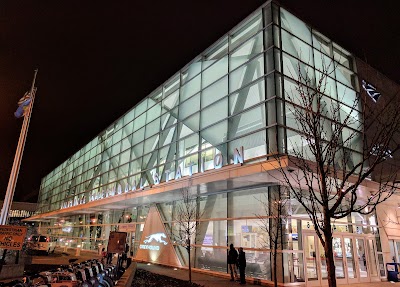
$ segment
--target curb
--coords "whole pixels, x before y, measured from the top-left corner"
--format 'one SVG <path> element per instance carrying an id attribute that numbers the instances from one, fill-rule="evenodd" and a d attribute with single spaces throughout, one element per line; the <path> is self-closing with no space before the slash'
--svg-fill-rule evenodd
<path id="1" fill-rule="evenodd" d="M 131 286 L 134 278 L 137 266 L 137 263 L 133 261 L 132 261 L 131 265 L 127 268 L 121 278 L 120 278 L 115 286 L 118 287 L 127 287 Z"/>

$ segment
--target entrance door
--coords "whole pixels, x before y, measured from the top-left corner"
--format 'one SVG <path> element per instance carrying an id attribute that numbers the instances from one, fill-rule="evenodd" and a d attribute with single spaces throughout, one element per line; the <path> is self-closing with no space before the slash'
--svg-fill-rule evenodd
<path id="1" fill-rule="evenodd" d="M 336 278 L 338 284 L 346 284 L 371 281 L 371 277 L 378 276 L 375 245 L 374 239 L 352 235 L 340 235 L 335 234 L 333 237 L 333 245 L 335 268 Z M 306 280 L 307 286 L 318 286 L 327 285 L 327 274 L 325 254 L 324 250 L 317 236 L 314 232 L 308 232 L 303 234 Z"/>
<path id="2" fill-rule="evenodd" d="M 327 279 L 327 271 L 326 266 L 325 253 L 319 239 L 315 233 L 309 233 L 304 232 L 303 236 L 304 248 L 305 266 L 306 282 L 307 286 L 320 286 L 328 284 Z"/>
<path id="3" fill-rule="evenodd" d="M 367 258 L 366 243 L 364 238 L 357 238 L 355 239 L 356 243 L 356 250 L 357 266 L 357 270 L 360 277 L 360 282 L 365 282 L 370 281 L 369 278 L 369 270 L 367 262 Z"/>

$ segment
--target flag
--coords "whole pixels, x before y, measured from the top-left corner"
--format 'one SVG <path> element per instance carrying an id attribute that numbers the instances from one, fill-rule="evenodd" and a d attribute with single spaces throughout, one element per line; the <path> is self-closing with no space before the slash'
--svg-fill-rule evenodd
<path id="1" fill-rule="evenodd" d="M 18 101 L 18 107 L 15 113 L 14 114 L 16 118 L 20 118 L 25 115 L 25 113 L 27 110 L 32 99 L 31 98 L 31 94 L 28 92 L 26 92 L 24 96 Z"/>

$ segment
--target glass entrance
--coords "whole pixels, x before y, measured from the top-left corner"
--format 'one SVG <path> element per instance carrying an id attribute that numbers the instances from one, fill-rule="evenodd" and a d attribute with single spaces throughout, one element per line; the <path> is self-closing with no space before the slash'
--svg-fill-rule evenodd
<path id="1" fill-rule="evenodd" d="M 305 233 L 303 241 L 304 243 L 305 268 L 306 278 L 306 282 L 307 286 L 316 286 L 327 285 L 327 271 L 326 266 L 325 253 L 321 243 L 319 239 L 315 233 Z"/>
<path id="2" fill-rule="evenodd" d="M 375 244 L 374 239 L 352 235 L 337 235 L 335 234 L 333 238 L 333 246 L 335 267 L 335 271 L 338 284 L 345 284 L 361 282 L 367 282 L 371 281 L 371 277 L 377 276 L 377 268 Z M 306 259 L 305 269 L 306 273 L 306 280 L 307 286 L 318 286 L 327 285 L 327 274 L 325 254 L 324 250 L 317 236 L 314 232 L 304 233 L 304 255 Z"/>

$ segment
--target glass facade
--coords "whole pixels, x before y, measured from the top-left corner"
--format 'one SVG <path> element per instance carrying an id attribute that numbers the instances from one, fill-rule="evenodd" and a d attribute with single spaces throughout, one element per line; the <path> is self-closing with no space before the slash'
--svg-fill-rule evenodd
<path id="1" fill-rule="evenodd" d="M 267 3 L 187 65 L 62 164 L 42 179 L 38 203 L 38 215 L 53 212 L 119 194 L 139 191 L 143 188 L 234 163 L 234 148 L 243 147 L 245 158 L 244 164 L 267 159 L 271 154 L 282 153 L 291 154 L 295 145 L 307 147 L 292 113 L 294 109 L 302 109 L 296 96 L 296 81 L 300 75 L 307 76 L 310 89 L 315 89 L 321 77 L 327 79 L 324 94 L 326 125 L 327 133 L 337 118 L 332 118 L 330 106 L 340 106 L 340 114 L 344 119 L 351 113 L 352 120 L 343 132 L 343 139 L 346 143 L 346 131 L 354 130 L 360 132 L 360 136 L 349 139 L 349 155 L 356 158 L 360 152 L 361 134 L 360 114 L 352 109 L 358 92 L 358 80 L 352 55 L 344 49 L 304 23 L 283 8 Z M 265 244 L 269 237 L 260 227 L 259 215 L 269 218 L 260 204 L 260 198 L 269 198 L 273 192 L 280 192 L 281 187 L 274 185 L 255 186 L 241 190 L 227 190 L 217 194 L 201 197 L 199 208 L 205 212 L 201 220 L 201 231 L 195 239 L 193 263 L 196 268 L 226 272 L 226 248 L 229 243 L 245 248 L 248 263 L 247 276 L 271 280 L 271 253 Z M 73 247 L 80 243 L 85 249 L 94 249 L 106 245 L 109 233 L 128 223 L 136 226 L 130 236 L 132 252 L 136 251 L 150 206 L 138 205 L 123 209 L 111 209 L 94 213 L 65 216 L 42 223 L 41 228 Z M 290 205 L 290 217 L 283 228 L 282 248 L 278 253 L 279 282 L 299 282 L 319 275 L 311 272 L 315 259 L 314 234 L 307 234 L 313 227 L 301 205 L 292 198 Z M 346 219 L 335 222 L 335 232 L 354 234 L 349 237 L 337 236 L 337 253 L 346 245 L 370 241 L 355 236 L 369 235 L 372 241 L 378 233 L 375 218 L 353 215 Z M 174 209 L 177 199 L 156 203 L 166 229 L 173 229 L 175 224 Z M 175 249 L 183 265 L 187 264 L 184 250 L 176 244 Z"/>
<path id="2" fill-rule="evenodd" d="M 231 164 L 233 148 L 243 146 L 247 161 L 277 152 L 290 154 L 294 145 L 305 145 L 292 114 L 293 110 L 301 108 L 296 101 L 296 81 L 300 73 L 307 75 L 312 89 L 323 73 L 328 71 L 324 100 L 326 105 L 327 131 L 330 120 L 330 105 L 340 105 L 343 119 L 350 113 L 357 94 L 358 84 L 352 55 L 282 8 L 268 4 L 235 28 L 152 93 L 66 161 L 42 179 L 39 200 L 39 212 L 43 213 L 70 206 L 72 202 L 88 202 L 92 198 L 99 198 L 173 179 L 178 169 L 182 176 L 215 168 L 214 156 L 220 153 L 223 157 L 223 165 Z M 351 124 L 343 133 L 343 140 L 346 141 L 346 130 L 360 130 L 360 115 L 353 112 Z M 353 156 L 357 156 L 360 144 L 361 132 L 359 137 L 352 137 Z"/>

